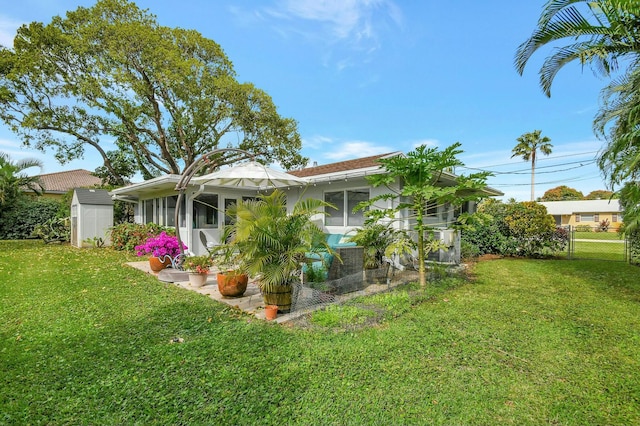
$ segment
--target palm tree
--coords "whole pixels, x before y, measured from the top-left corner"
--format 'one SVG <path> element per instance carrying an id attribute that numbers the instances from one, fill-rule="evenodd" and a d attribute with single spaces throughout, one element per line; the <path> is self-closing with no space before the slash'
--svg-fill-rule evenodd
<path id="1" fill-rule="evenodd" d="M 606 139 L 607 143 L 599 155 L 598 162 L 599 166 L 608 178 L 612 187 L 623 183 L 628 180 L 637 181 L 640 177 L 640 65 L 629 73 L 613 82 L 602 91 L 602 97 L 601 108 L 594 121 L 594 130 L 599 137 Z"/>
<path id="2" fill-rule="evenodd" d="M 516 156 L 521 156 L 524 161 L 531 161 L 531 201 L 535 201 L 535 192 L 534 188 L 535 166 L 538 151 L 545 155 L 549 155 L 552 151 L 553 144 L 550 144 L 551 139 L 545 136 L 541 138 L 541 130 L 535 130 L 535 131 L 523 134 L 523 135 L 517 138 L 518 143 L 512 150 L 512 158 Z"/>
<path id="3" fill-rule="evenodd" d="M 0 152 L 0 207 L 15 199 L 21 191 L 27 189 L 32 191 L 38 195 L 41 195 L 44 189 L 40 180 L 39 176 L 29 176 L 24 173 L 24 170 L 34 167 L 38 167 L 42 170 L 43 165 L 40 160 L 28 158 L 13 162 L 7 153 Z"/>
<path id="4" fill-rule="evenodd" d="M 549 0 L 544 7 L 536 28 L 530 38 L 518 47 L 515 59 L 515 68 L 522 75 L 527 62 L 538 49 L 545 45 L 566 39 L 570 44 L 559 48 L 545 60 L 540 70 L 540 84 L 545 94 L 550 97 L 550 88 L 555 76 L 564 65 L 578 59 L 582 65 L 590 64 L 596 73 L 606 76 L 618 68 L 618 59 L 626 57 L 637 57 L 640 52 L 640 2 L 636 0 Z"/>
<path id="5" fill-rule="evenodd" d="M 287 213 L 286 194 L 279 189 L 268 195 L 259 195 L 256 200 L 243 201 L 229 209 L 229 213 L 235 221 L 225 229 L 225 234 L 231 237 L 230 247 L 237 251 L 240 271 L 257 278 L 265 303 L 278 305 L 281 311 L 288 312 L 291 307 L 293 285 L 299 281 L 303 265 L 314 255 L 320 256 L 325 253 L 336 255 L 334 251 L 328 246 L 322 229 L 310 219 L 314 216 L 325 214 L 322 209 L 334 206 L 321 200 L 311 198 L 297 200 L 291 211 Z"/>

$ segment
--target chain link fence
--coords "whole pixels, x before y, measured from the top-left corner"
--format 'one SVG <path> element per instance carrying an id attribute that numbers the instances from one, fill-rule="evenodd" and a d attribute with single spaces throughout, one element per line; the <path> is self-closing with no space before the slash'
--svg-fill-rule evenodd
<path id="1" fill-rule="evenodd" d="M 599 226 L 580 225 L 574 226 L 568 226 L 564 227 L 569 232 L 569 243 L 567 247 L 567 255 L 569 259 L 591 259 L 617 261 L 629 261 L 629 246 L 627 241 L 622 234 L 611 230 L 604 230 Z"/>

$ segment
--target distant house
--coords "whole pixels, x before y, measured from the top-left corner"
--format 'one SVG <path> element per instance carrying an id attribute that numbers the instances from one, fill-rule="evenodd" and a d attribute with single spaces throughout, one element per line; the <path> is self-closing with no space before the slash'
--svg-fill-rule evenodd
<path id="1" fill-rule="evenodd" d="M 596 227 L 604 220 L 608 220 L 610 224 L 609 231 L 614 233 L 618 229 L 621 223 L 621 207 L 618 199 L 610 200 L 606 199 L 604 200 L 583 200 L 561 201 L 543 202 L 539 203 L 546 207 L 549 214 L 554 216 L 557 226 L 570 225 L 572 226 L 585 225 Z"/>
<path id="2" fill-rule="evenodd" d="M 51 198 L 60 199 L 63 195 L 76 188 L 91 188 L 102 185 L 101 179 L 93 175 L 90 171 L 82 169 L 73 170 L 46 174 L 39 175 L 42 185 L 45 189 L 44 196 Z"/>

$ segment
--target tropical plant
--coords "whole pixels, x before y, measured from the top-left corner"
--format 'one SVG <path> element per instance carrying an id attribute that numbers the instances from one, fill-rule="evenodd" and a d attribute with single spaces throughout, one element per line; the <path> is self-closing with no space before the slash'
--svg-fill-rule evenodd
<path id="1" fill-rule="evenodd" d="M 640 58 L 632 71 L 613 82 L 602 91 L 600 110 L 594 121 L 594 129 L 597 135 L 607 141 L 598 158 L 598 165 L 607 177 L 611 188 L 621 185 L 628 180 L 640 180 Z"/>
<path id="2" fill-rule="evenodd" d="M 24 159 L 13 162 L 8 154 L 0 152 L 0 207 L 7 205 L 14 201 L 22 191 L 27 190 L 31 191 L 38 195 L 42 194 L 44 190 L 39 176 L 28 176 L 25 172 L 25 170 L 36 167 L 42 170 L 43 165 L 41 161 L 36 159 Z"/>
<path id="3" fill-rule="evenodd" d="M 31 236 L 42 239 L 46 243 L 50 243 L 54 242 L 58 243 L 63 242 L 70 242 L 71 230 L 70 218 L 52 218 L 42 223 L 35 226 Z"/>
<path id="4" fill-rule="evenodd" d="M 176 236 L 169 235 L 164 231 L 158 235 L 153 237 L 149 237 L 144 244 L 135 247 L 138 256 L 142 256 L 150 254 L 155 257 L 161 258 L 167 256 L 174 258 L 182 252 Z M 184 250 L 188 248 L 186 245 L 182 244 L 182 249 Z"/>
<path id="5" fill-rule="evenodd" d="M 541 137 L 541 130 L 534 130 L 536 131 L 526 133 L 517 138 L 518 143 L 512 150 L 512 158 L 519 155 L 525 161 L 531 161 L 531 201 L 535 201 L 535 191 L 534 187 L 535 175 L 535 167 L 538 151 L 545 155 L 549 155 L 552 151 L 552 144 L 550 144 L 551 139 L 545 136 Z"/>
<path id="6" fill-rule="evenodd" d="M 388 223 L 381 223 L 368 221 L 361 227 L 355 230 L 353 235 L 349 236 L 349 241 L 354 242 L 358 245 L 363 247 L 364 251 L 364 267 L 368 269 L 378 268 L 382 266 L 385 257 L 391 257 L 394 251 L 399 255 L 408 254 L 415 248 L 415 243 L 410 239 L 405 231 L 395 229 Z"/>
<path id="7" fill-rule="evenodd" d="M 515 58 L 515 66 L 519 74 L 523 74 L 525 66 L 534 53 L 543 46 L 566 40 L 568 44 L 555 50 L 553 54 L 546 59 L 540 69 L 540 84 L 545 94 L 550 97 L 550 89 L 555 76 L 564 65 L 577 60 L 583 65 L 590 64 L 595 73 L 606 76 L 618 68 L 618 60 L 625 57 L 636 57 L 640 50 L 640 2 L 634 0 L 549 0 L 545 5 L 536 28 L 530 37 L 518 47 Z"/>
<path id="8" fill-rule="evenodd" d="M 326 253 L 337 255 L 327 244 L 322 229 L 310 219 L 313 215 L 324 214 L 323 207 L 336 207 L 321 200 L 311 198 L 298 200 L 288 215 L 286 205 L 286 194 L 279 189 L 268 195 L 259 195 L 257 199 L 243 201 L 231 207 L 229 214 L 235 219 L 231 225 L 231 245 L 236 248 L 238 253 L 239 269 L 251 276 L 257 277 L 261 290 L 269 292 L 277 286 L 289 286 L 300 280 L 302 265 L 306 263 L 307 255 Z"/>
<path id="9" fill-rule="evenodd" d="M 191 272 L 202 273 L 209 273 L 211 268 L 214 264 L 213 260 L 209 254 L 205 255 L 195 256 L 187 256 L 184 260 L 182 265 L 183 269 Z"/>
<path id="10" fill-rule="evenodd" d="M 378 160 L 384 169 L 383 173 L 366 177 L 368 182 L 374 187 L 386 186 L 388 191 L 356 206 L 356 210 L 372 207 L 367 213 L 367 221 L 376 222 L 383 220 L 397 220 L 398 215 L 405 210 L 411 212 L 411 219 L 414 223 L 413 229 L 416 233 L 418 259 L 418 269 L 421 287 L 426 285 L 426 273 L 425 262 L 430 246 L 427 236 L 435 229 L 426 222 L 432 205 L 448 205 L 453 208 L 461 206 L 465 202 L 478 200 L 488 196 L 485 191 L 486 178 L 492 174 L 485 172 L 476 173 L 465 176 L 456 176 L 450 173 L 454 167 L 464 165 L 457 157 L 462 151 L 458 142 L 440 151 L 423 145 L 403 156 L 395 156 Z M 394 207 L 379 209 L 378 203 L 392 200 Z M 403 182 L 398 190 L 398 181 Z M 460 217 L 469 216 L 466 212 Z M 441 181 L 447 179 L 446 185 Z"/>

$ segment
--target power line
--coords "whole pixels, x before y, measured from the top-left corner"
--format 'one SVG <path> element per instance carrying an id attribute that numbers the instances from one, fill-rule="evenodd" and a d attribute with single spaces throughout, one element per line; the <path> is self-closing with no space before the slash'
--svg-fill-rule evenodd
<path id="1" fill-rule="evenodd" d="M 536 161 L 546 161 L 553 160 L 558 158 L 562 158 L 580 156 L 597 153 L 599 151 L 591 151 L 587 152 L 574 154 L 568 154 L 549 157 L 537 158 Z M 510 163 L 505 163 L 493 165 L 491 165 L 483 166 L 486 168 L 504 166 L 510 165 L 514 165 L 516 163 L 512 162 L 508 162 Z"/>
<path id="2" fill-rule="evenodd" d="M 573 169 L 587 166 L 596 162 L 596 160 L 591 160 L 587 161 L 578 161 L 545 166 L 537 167 L 535 169 L 537 174 L 552 173 L 562 172 Z M 476 168 L 463 166 L 459 168 L 462 168 L 472 170 L 489 172 L 493 174 L 500 175 L 506 175 L 529 174 L 531 173 L 530 169 L 522 169 L 514 171 L 501 172 L 480 168 Z M 571 165 L 574 164 L 580 164 L 579 166 L 558 170 L 543 172 L 538 172 L 539 169 L 543 169 Z"/>

